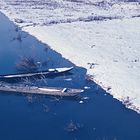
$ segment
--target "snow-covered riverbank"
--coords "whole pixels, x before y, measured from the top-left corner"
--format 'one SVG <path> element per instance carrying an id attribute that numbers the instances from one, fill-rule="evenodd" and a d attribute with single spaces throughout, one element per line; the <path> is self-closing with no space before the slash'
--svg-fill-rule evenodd
<path id="1" fill-rule="evenodd" d="M 89 74 L 93 76 L 93 80 L 96 82 L 109 92 L 114 97 L 120 100 L 129 100 L 130 104 L 127 106 L 138 112 L 139 112 L 140 108 L 140 59 L 140 26 L 139 9 L 140 5 L 137 3 L 127 3 L 119 2 L 121 3 L 107 2 L 103 3 L 91 0 L 87 2 L 85 1 L 76 2 L 59 0 L 54 0 L 49 3 L 45 1 L 41 2 L 42 1 L 37 0 L 33 2 L 19 2 L 7 0 L 6 2 L 0 0 L 0 10 L 16 23 L 21 26 L 23 30 L 28 32 L 32 35 L 36 37 L 43 42 L 49 45 L 53 49 L 61 53 L 64 57 L 68 59 L 77 65 L 87 68 Z M 18 23 L 16 19 L 22 19 Z"/>
<path id="2" fill-rule="evenodd" d="M 35 36 L 40 40 L 50 45 L 54 49 L 61 53 L 66 58 L 67 58 L 79 66 L 82 66 L 88 69 L 88 74 L 93 75 L 95 81 L 105 89 L 112 88 L 108 92 L 113 95 L 116 99 L 122 100 L 128 97 L 132 103 L 131 108 L 136 109 L 135 107 L 140 107 L 140 85 L 139 87 L 140 79 L 140 46 L 139 48 L 140 42 L 140 19 L 139 18 L 135 19 L 128 19 L 121 21 L 122 20 L 109 21 L 103 22 L 99 24 L 97 23 L 84 23 L 64 24 L 47 27 L 28 27 L 24 29 L 34 36 Z M 92 68 L 91 68 L 92 62 L 93 64 Z"/>

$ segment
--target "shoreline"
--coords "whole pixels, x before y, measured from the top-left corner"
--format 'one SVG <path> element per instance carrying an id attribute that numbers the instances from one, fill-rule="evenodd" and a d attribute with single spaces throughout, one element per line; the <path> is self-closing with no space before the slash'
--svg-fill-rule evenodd
<path id="1" fill-rule="evenodd" d="M 78 66 L 81 66 L 87 69 L 87 74 L 89 74 L 93 76 L 93 81 L 100 85 L 100 86 L 115 98 L 122 102 L 128 97 L 130 98 L 130 102 L 133 103 L 128 107 L 139 113 L 140 113 L 140 95 L 137 93 L 140 91 L 138 83 L 139 79 L 139 65 L 137 68 L 137 63 L 132 63 L 126 60 L 122 61 L 122 59 L 126 58 L 127 59 L 133 59 L 136 55 L 136 58 L 138 54 L 138 50 L 135 56 L 132 56 L 135 52 L 130 55 L 130 58 L 128 54 L 124 55 L 117 56 L 121 51 L 117 53 L 117 49 L 122 49 L 117 45 L 115 46 L 116 52 L 114 53 L 113 49 L 109 52 L 110 48 L 106 50 L 107 49 L 102 46 L 105 44 L 101 44 L 97 42 L 95 43 L 100 46 L 100 48 L 94 47 L 96 48 L 90 48 L 87 46 L 83 46 L 86 44 L 90 42 L 90 40 L 83 42 L 82 38 L 86 38 L 86 36 L 81 38 L 74 38 L 73 37 L 75 33 L 71 34 L 71 33 L 76 28 L 72 27 L 70 30 L 71 24 L 66 24 L 68 25 L 57 25 L 49 27 L 27 27 L 22 29 L 34 36 L 38 39 L 44 43 L 48 44 L 53 49 L 60 53 L 67 59 L 68 59 Z M 92 70 L 91 68 L 90 70 L 88 63 L 92 63 L 91 62 L 95 63 Z M 133 24 L 133 20 L 136 20 L 134 19 L 126 19 L 124 24 L 126 24 L 128 20 L 129 21 Z M 120 23 L 122 27 L 123 21 L 110 21 L 108 22 L 112 23 L 110 22 L 115 22 L 119 23 L 120 22 Z M 127 47 L 126 49 L 122 50 L 122 55 L 126 50 L 127 52 Z M 114 38 L 115 40 L 119 35 L 115 35 Z M 103 49 L 104 53 L 100 53 L 101 49 Z M 101 31 L 101 38 L 104 32 Z M 77 27 L 80 25 L 77 22 L 77 26 L 73 25 Z M 96 27 L 96 23 L 93 23 L 93 29 L 95 24 Z M 65 40 L 64 36 L 68 36 Z M 126 43 L 125 39 L 122 43 Z M 105 51 L 108 51 L 105 55 L 104 54 Z M 140 22 L 139 18 L 138 20 L 137 18 L 138 23 Z M 111 55 L 112 54 L 111 53 L 113 54 L 111 57 L 107 57 Z M 137 44 L 139 44 L 139 41 L 137 41 Z M 81 48 L 81 44 L 85 44 L 82 46 Z M 106 90 L 109 88 L 110 86 L 110 90 Z M 128 44 L 122 44 L 125 45 L 124 47 Z M 127 26 L 126 28 L 131 28 Z M 108 39 L 107 43 L 108 41 L 109 43 L 109 37 Z M 75 42 L 77 44 L 74 46 Z M 93 57 L 91 52 L 93 52 Z M 136 77 L 131 77 L 134 75 Z M 60 46 L 64 46 L 65 47 L 60 47 Z M 138 45 L 136 45 L 137 47 L 138 49 Z M 108 26 L 108 24 L 105 25 Z"/>

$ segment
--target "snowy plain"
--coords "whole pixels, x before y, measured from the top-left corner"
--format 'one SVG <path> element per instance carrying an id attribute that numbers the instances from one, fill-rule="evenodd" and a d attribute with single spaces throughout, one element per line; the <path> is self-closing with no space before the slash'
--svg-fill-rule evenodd
<path id="1" fill-rule="evenodd" d="M 93 80 L 103 88 L 115 98 L 121 101 L 126 103 L 129 98 L 129 104 L 126 106 L 140 113 L 140 43 L 140 6 L 139 2 L 131 2 L 115 1 L 107 0 L 109 1 L 89 0 L 88 1 L 84 0 L 36 0 L 32 1 L 28 0 L 0 0 L 0 11 L 10 18 L 14 22 L 24 30 L 34 36 L 41 41 L 49 45 L 53 49 L 60 53 L 75 64 L 79 66 L 85 67 L 87 70 L 87 74 L 91 76 L 92 80 Z"/>

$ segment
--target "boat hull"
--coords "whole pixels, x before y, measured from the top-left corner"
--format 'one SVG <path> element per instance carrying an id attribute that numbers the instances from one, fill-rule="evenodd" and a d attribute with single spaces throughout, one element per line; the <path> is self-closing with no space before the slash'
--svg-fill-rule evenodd
<path id="1" fill-rule="evenodd" d="M 0 80 L 14 80 L 26 78 L 39 78 L 58 76 L 62 74 L 66 73 L 72 70 L 73 68 L 74 67 L 70 67 L 68 68 L 61 68 L 49 69 L 45 71 L 32 72 L 28 73 L 11 74 L 4 75 L 0 75 Z"/>
<path id="2" fill-rule="evenodd" d="M 83 91 L 82 89 L 78 89 L 66 88 L 48 87 L 42 87 L 30 86 L 18 85 L 20 86 L 16 85 L 0 85 L 0 91 L 4 92 L 17 93 L 22 93 L 31 94 L 38 95 L 36 94 L 44 95 L 59 96 L 76 96 L 78 94 L 82 93 Z"/>

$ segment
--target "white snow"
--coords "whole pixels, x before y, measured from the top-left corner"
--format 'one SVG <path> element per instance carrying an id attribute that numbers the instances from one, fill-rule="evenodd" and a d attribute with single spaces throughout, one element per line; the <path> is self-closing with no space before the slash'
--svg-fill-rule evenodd
<path id="1" fill-rule="evenodd" d="M 63 55 L 63 56 L 79 66 L 85 67 L 87 69 L 87 73 L 94 76 L 94 81 L 101 86 L 110 93 L 113 97 L 122 101 L 128 97 L 132 103 L 131 106 L 126 106 L 138 112 L 140 111 L 140 43 L 140 6 L 138 3 L 120 2 L 106 1 L 102 3 L 92 0 L 88 1 L 84 0 L 80 0 L 80 2 L 73 2 L 69 0 L 50 0 L 49 4 L 46 0 L 42 1 L 37 0 L 32 2 L 9 0 L 0 0 L 0 10 L 8 16 L 11 20 L 15 21 L 15 19 L 22 19 L 25 23 L 17 23 L 23 30 L 28 32 L 43 42 L 47 44 L 53 49 L 57 51 Z M 107 90 L 109 86 L 110 90 Z M 105 18 L 107 20 L 102 20 Z"/>
<path id="2" fill-rule="evenodd" d="M 88 69 L 88 74 L 94 75 L 94 80 L 106 90 L 110 85 L 111 88 L 110 93 L 116 98 L 120 100 L 128 96 L 132 101 L 134 106 L 140 107 L 140 64 L 140 18 L 135 19 L 130 19 L 109 21 L 105 21 L 101 23 L 80 23 L 62 24 L 53 26 L 45 27 L 47 26 L 41 27 L 42 26 L 34 27 L 26 27 L 25 30 L 35 36 L 40 40 L 47 43 L 54 49 L 61 53 L 66 58 L 67 58 L 79 66 L 82 66 Z M 97 64 L 90 70 L 88 63 L 93 63 Z"/>

